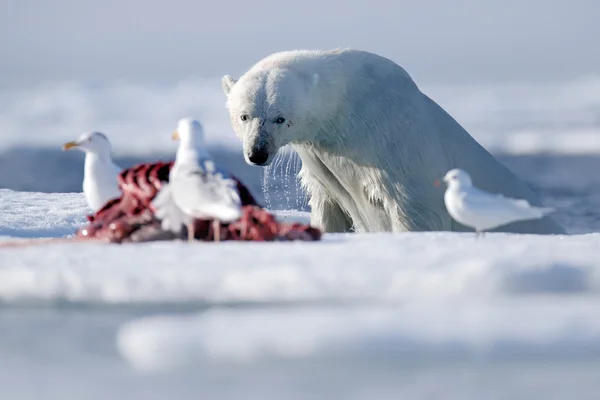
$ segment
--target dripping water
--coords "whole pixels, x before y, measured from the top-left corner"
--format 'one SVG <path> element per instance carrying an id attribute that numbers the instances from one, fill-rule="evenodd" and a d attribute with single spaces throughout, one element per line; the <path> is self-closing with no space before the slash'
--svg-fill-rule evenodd
<path id="1" fill-rule="evenodd" d="M 279 150 L 271 164 L 262 170 L 262 187 L 266 208 L 273 210 L 307 210 L 307 197 L 302 188 L 297 175 L 301 167 L 301 161 L 297 153 L 287 146 Z"/>

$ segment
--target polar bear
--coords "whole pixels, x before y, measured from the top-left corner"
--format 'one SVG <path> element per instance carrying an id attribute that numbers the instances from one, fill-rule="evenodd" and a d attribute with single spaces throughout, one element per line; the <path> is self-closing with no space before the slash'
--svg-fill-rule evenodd
<path id="1" fill-rule="evenodd" d="M 280 148 L 289 144 L 300 156 L 303 165 L 299 173 L 302 185 L 308 194 L 312 225 L 329 232 L 473 231 L 452 220 L 444 205 L 444 187 L 434 187 L 433 182 L 451 169 L 460 168 L 470 173 L 475 184 L 485 190 L 528 200 L 532 205 L 543 206 L 538 195 L 476 142 L 459 124 L 436 103 L 423 93 L 405 70 L 390 60 L 372 53 L 357 50 L 337 49 L 333 50 L 299 50 L 279 52 L 260 60 L 237 80 L 228 75 L 223 76 L 221 84 L 227 98 L 226 104 L 234 131 L 242 141 L 245 160 L 251 165 L 268 166 Z M 564 233 L 563 229 L 549 217 L 538 220 L 514 223 L 495 230 L 506 232 L 548 234 Z"/>

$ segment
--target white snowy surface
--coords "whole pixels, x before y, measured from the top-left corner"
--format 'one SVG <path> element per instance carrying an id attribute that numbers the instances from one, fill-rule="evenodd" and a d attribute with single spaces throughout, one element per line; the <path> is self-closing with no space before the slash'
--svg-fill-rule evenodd
<path id="1" fill-rule="evenodd" d="M 600 235 L 537 237 L 488 234 L 486 238 L 478 241 L 468 234 L 434 233 L 403 233 L 405 234 L 326 235 L 321 243 L 218 243 L 157 242 L 131 245 L 114 245 L 91 243 L 46 244 L 32 247 L 0 249 L 0 300 L 10 303 L 67 301 L 76 303 L 111 304 L 155 304 L 191 302 L 210 305 L 218 304 L 335 301 L 359 301 L 393 303 L 422 300 L 443 301 L 458 298 L 483 298 L 532 294 L 574 294 L 596 296 L 600 289 L 600 262 L 596 257 Z"/>
<path id="2" fill-rule="evenodd" d="M 76 229 L 86 221 L 85 216 L 90 212 L 82 194 L 54 193 L 50 194 L 44 193 L 19 192 L 6 189 L 0 189 L 0 241 L 5 237 L 31 238 L 42 237 L 56 237 L 69 235 L 74 233 Z"/>
<path id="3" fill-rule="evenodd" d="M 206 130 L 207 141 L 212 145 L 228 146 L 238 150 L 241 145 L 228 125 L 229 121 L 219 77 L 205 81 L 183 81 L 173 86 L 144 86 L 119 82 L 112 85 L 96 87 L 75 82 L 51 83 L 28 89 L 8 89 L 0 93 L 0 127 L 1 149 L 17 145 L 24 145 L 60 148 L 63 143 L 86 131 L 95 130 L 105 133 L 111 141 L 115 155 L 141 155 L 153 152 L 176 151 L 176 144 L 170 138 L 179 118 L 192 117 L 200 119 Z"/>
<path id="4" fill-rule="evenodd" d="M 600 154 L 600 76 L 590 75 L 569 81 L 530 83 L 507 83 L 491 85 L 473 85 L 421 87 L 423 91 L 437 102 L 470 132 L 469 133 L 487 149 L 495 153 L 515 154 L 519 155 L 544 153 L 557 154 Z"/>
<path id="5" fill-rule="evenodd" d="M 147 154 L 151 152 L 175 151 L 175 146 L 168 138 L 178 119 L 187 116 L 199 118 L 206 127 L 207 140 L 211 146 L 224 146 L 239 150 L 242 144 L 234 135 L 225 106 L 225 98 L 220 86 L 220 77 L 199 81 L 184 81 L 172 86 L 140 85 L 118 82 L 112 85 L 92 86 L 74 82 L 52 83 L 28 89 L 8 89 L 0 92 L 0 150 L 17 145 L 23 145 L 59 148 L 65 142 L 85 131 L 98 130 L 108 135 L 117 155 Z M 497 153 L 522 154 L 552 153 L 563 154 L 600 154 L 600 76 L 588 76 L 571 81 L 525 84 L 434 86 L 419 85 L 423 91 L 441 105 L 487 149 Z"/>
<path id="6" fill-rule="evenodd" d="M 545 293 L 554 294 L 572 293 L 594 296 L 600 291 L 600 261 L 596 256 L 600 234 L 563 236 L 519 235 L 487 233 L 484 239 L 477 239 L 470 233 L 431 232 L 427 233 L 367 234 L 326 234 L 321 242 L 240 243 L 236 242 L 211 243 L 161 242 L 122 245 L 98 243 L 61 243 L 15 248 L 0 248 L 0 299 L 6 303 L 67 301 L 78 303 L 121 304 L 154 304 L 192 302 L 207 304 L 308 302 L 321 301 L 372 301 L 395 304 L 408 301 L 458 299 Z M 12 237 L 58 237 L 73 234 L 87 212 L 81 194 L 54 194 L 24 193 L 2 189 L 0 226 Z M 306 221 L 309 217 L 305 213 L 281 212 L 280 219 Z"/>
<path id="7" fill-rule="evenodd" d="M 0 249 L 0 299 L 4 307 L 53 307 L 57 304 L 103 307 L 129 306 L 188 306 L 210 308 L 209 312 L 183 316 L 157 316 L 129 322 L 121 330 L 116 340 L 121 354 L 137 368 L 156 369 L 207 362 L 254 361 L 270 357 L 297 358 L 366 356 L 372 354 L 404 354 L 410 348 L 411 357 L 444 357 L 449 351 L 484 356 L 503 351 L 550 356 L 566 351 L 584 356 L 600 355 L 600 260 L 597 256 L 600 234 L 553 236 L 490 234 L 478 241 L 472 234 L 436 233 L 403 233 L 395 234 L 327 234 L 320 243 L 209 243 L 161 242 L 126 245 L 66 243 Z M 87 211 L 81 194 L 22 193 L 2 190 L 0 222 L 5 236 L 30 237 L 62 236 L 73 233 Z M 290 212 L 279 214 L 283 218 L 306 221 L 307 215 Z"/>
<path id="8" fill-rule="evenodd" d="M 12 368 L 0 369 L 0 386 L 10 399 L 37 399 L 42 388 L 47 399 L 72 398 L 106 399 L 118 391 L 123 397 L 148 400 L 172 398 L 176 386 L 178 398 L 372 399 L 396 399 L 400 392 L 408 399 L 425 399 L 448 392 L 457 398 L 561 399 L 576 392 L 578 399 L 594 399 L 599 387 L 597 376 L 600 364 L 600 260 L 597 256 L 600 234 L 553 236 L 490 234 L 478 241 L 471 233 L 327 234 L 320 243 L 208 243 L 162 242 L 122 245 L 65 242 L 25 247 L 0 247 L 0 359 Z M 0 190 L 0 242 L 40 237 L 61 237 L 72 234 L 83 221 L 87 210 L 81 193 L 65 194 L 24 193 Z M 307 222 L 307 213 L 277 212 L 280 218 Z"/>
<path id="9" fill-rule="evenodd" d="M 176 316 L 148 317 L 125 324 L 119 332 L 117 343 L 121 354 L 137 368 L 147 371 L 186 367 L 196 365 L 222 363 L 233 364 L 259 362 L 281 359 L 294 360 L 310 358 L 317 359 L 345 358 L 396 357 L 404 362 L 415 362 L 422 358 L 443 360 L 451 355 L 455 357 L 474 357 L 480 360 L 490 360 L 508 354 L 524 357 L 560 357 L 569 352 L 583 358 L 600 355 L 600 319 L 596 318 L 599 302 L 582 299 L 541 299 L 482 301 L 464 300 L 456 302 L 411 302 L 395 307 L 313 307 L 294 309 L 289 308 L 212 310 L 195 316 Z"/>

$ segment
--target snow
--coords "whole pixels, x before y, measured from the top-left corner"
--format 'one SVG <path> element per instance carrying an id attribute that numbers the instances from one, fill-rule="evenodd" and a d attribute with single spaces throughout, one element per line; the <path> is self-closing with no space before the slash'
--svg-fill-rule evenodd
<path id="1" fill-rule="evenodd" d="M 436 363 L 475 357 L 480 362 L 495 362 L 507 357 L 522 362 L 557 360 L 561 362 L 600 360 L 600 263 L 596 256 L 600 234 L 540 236 L 532 235 L 489 234 L 478 240 L 471 233 L 428 233 L 366 234 L 329 234 L 317 243 L 207 243 L 163 242 L 123 245 L 92 243 L 61 243 L 27 247 L 0 249 L 0 301 L 4 308 L 28 308 L 83 307 L 107 311 L 128 306 L 155 311 L 139 317 L 133 315 L 116 327 L 112 340 L 120 356 L 134 369 L 147 373 L 220 365 L 269 365 L 277 360 L 327 362 L 359 359 L 382 363 L 395 361 Z M 72 234 L 87 212 L 82 194 L 25 193 L 1 190 L 1 224 L 5 237 L 59 237 Z M 307 221 L 307 214 L 290 211 L 278 213 L 281 219 Z M 167 310 L 188 309 L 187 313 L 165 314 Z"/>
<path id="2" fill-rule="evenodd" d="M 110 138 L 115 155 L 143 155 L 153 152 L 162 152 L 171 147 L 174 154 L 177 144 L 172 142 L 171 135 L 179 118 L 194 117 L 201 120 L 206 130 L 207 140 L 213 145 L 241 148 L 231 129 L 227 128 L 228 119 L 225 103 L 225 98 L 218 78 L 213 80 L 183 81 L 171 86 L 129 84 L 120 82 L 104 86 L 94 86 L 76 82 L 54 82 L 26 89 L 8 89 L 0 93 L 0 137 L 4 149 L 20 145 L 41 146 L 59 149 L 63 143 L 74 139 L 82 133 L 93 130 L 103 132 Z"/>
<path id="3" fill-rule="evenodd" d="M 55 82 L 24 89 L 6 89 L 0 93 L 0 151 L 16 146 L 26 146 L 56 148 L 86 131 L 97 130 L 107 134 L 114 146 L 115 155 L 145 155 L 153 152 L 176 151 L 169 137 L 178 119 L 187 116 L 199 118 L 205 126 L 209 145 L 240 150 L 241 144 L 231 129 L 219 77 L 211 79 L 182 81 L 172 85 L 145 85 L 121 82 L 100 86 L 94 86 L 76 82 Z M 593 75 L 567 81 L 533 83 L 461 85 L 420 85 L 422 90 L 441 105 L 485 147 L 494 153 L 525 154 L 551 153 L 560 154 L 600 154 L 600 148 L 600 76 Z"/>
<path id="4" fill-rule="evenodd" d="M 539 236 L 535 235 L 487 234 L 484 239 L 477 239 L 470 233 L 430 232 L 426 233 L 368 234 L 329 234 L 317 243 L 286 242 L 264 243 L 218 243 L 156 242 L 131 245 L 110 245 L 102 243 L 61 243 L 23 248 L 8 248 L 0 251 L 0 299 L 5 303 L 33 302 L 51 303 L 57 300 L 89 304 L 157 304 L 189 302 L 211 304 L 354 301 L 393 303 L 422 300 L 442 301 L 457 298 L 508 296 L 545 293 L 553 294 L 576 293 L 590 296 L 600 291 L 600 271 L 594 257 L 600 234 Z M 84 222 L 86 208 L 81 194 L 54 194 L 26 193 L 1 190 L 3 209 L 2 226 L 11 226 L 9 235 L 17 238 L 63 236 L 73 234 L 77 226 Z M 286 211 L 277 214 L 285 221 L 309 221 L 306 213 Z"/>
<path id="5" fill-rule="evenodd" d="M 475 85 L 442 85 L 434 87 L 422 87 L 423 91 L 435 100 L 470 132 L 469 133 L 487 149 L 495 153 L 513 154 L 517 155 L 547 153 L 569 155 L 600 154 L 600 76 L 591 75 L 564 82 L 552 82 Z"/>
<path id="6" fill-rule="evenodd" d="M 22 238 L 63 236 L 71 234 L 86 221 L 85 216 L 89 212 L 83 194 L 54 193 L 50 194 L 42 193 L 18 192 L 7 189 L 0 189 L 0 239 L 5 236 Z"/>
<path id="7" fill-rule="evenodd" d="M 0 299 L 5 303 L 66 301 L 81 304 L 176 304 L 188 302 L 207 304 L 330 302 L 369 302 L 444 301 L 448 299 L 548 293 L 553 294 L 575 293 L 592 296 L 600 290 L 599 263 L 590 258 L 597 250 L 598 234 L 544 237 L 491 234 L 479 242 L 470 234 L 434 233 L 404 233 L 406 234 L 326 235 L 322 243 L 213 243 L 161 242 L 135 245 L 77 244 L 64 243 L 26 248 L 5 249 L 0 252 Z"/>
<path id="8" fill-rule="evenodd" d="M 445 303 L 411 302 L 394 307 L 371 306 L 345 307 L 307 307 L 294 310 L 287 308 L 240 310 L 213 310 L 193 316 L 170 316 L 148 317 L 125 324 L 120 330 L 117 343 L 121 353 L 135 366 L 144 372 L 206 364 L 246 364 L 279 359 L 291 360 L 308 359 L 395 357 L 406 362 L 423 359 L 443 361 L 449 357 L 474 357 L 480 361 L 500 358 L 509 355 L 518 358 L 536 357 L 557 358 L 576 355 L 582 358 L 600 355 L 600 320 L 596 318 L 598 303 L 577 299 L 534 299 L 526 302 L 504 299 L 484 302 L 462 301 Z"/>

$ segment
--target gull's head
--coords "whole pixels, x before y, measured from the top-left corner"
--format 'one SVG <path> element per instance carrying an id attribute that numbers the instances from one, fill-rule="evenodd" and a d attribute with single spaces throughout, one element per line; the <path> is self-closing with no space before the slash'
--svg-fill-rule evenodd
<path id="1" fill-rule="evenodd" d="M 469 174 L 463 170 L 459 169 L 453 169 L 448 171 L 442 180 L 449 186 L 459 185 L 462 186 L 472 186 L 472 182 Z"/>
<path id="2" fill-rule="evenodd" d="M 177 129 L 173 132 L 172 137 L 173 140 L 179 141 L 183 144 L 191 145 L 195 147 L 204 147 L 204 131 L 202 126 L 199 121 L 191 118 L 185 118 L 178 121 Z"/>
<path id="3" fill-rule="evenodd" d="M 92 153 L 102 155 L 109 155 L 111 151 L 111 145 L 107 137 L 103 133 L 97 132 L 89 132 L 81 135 L 77 140 L 68 142 L 63 145 L 63 150 L 78 149 L 87 153 Z"/>

